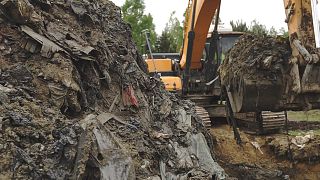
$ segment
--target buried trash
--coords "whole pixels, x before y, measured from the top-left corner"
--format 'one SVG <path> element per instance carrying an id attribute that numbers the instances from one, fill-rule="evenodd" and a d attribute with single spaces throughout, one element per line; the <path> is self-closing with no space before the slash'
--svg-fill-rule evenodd
<path id="1" fill-rule="evenodd" d="M 214 174 L 221 179 L 228 177 L 212 157 L 203 135 L 206 131 L 196 117 L 193 104 L 179 99 L 174 95 L 164 90 L 164 86 L 159 80 L 151 78 L 145 73 L 146 65 L 133 42 L 129 26 L 121 19 L 120 8 L 115 6 L 111 1 L 98 0 L 93 2 L 82 0 L 78 1 L 46 0 L 5 0 L 0 2 L 0 132 L 0 160 L 1 166 L 0 179 L 158 179 L 162 177 L 169 178 L 211 178 Z"/>

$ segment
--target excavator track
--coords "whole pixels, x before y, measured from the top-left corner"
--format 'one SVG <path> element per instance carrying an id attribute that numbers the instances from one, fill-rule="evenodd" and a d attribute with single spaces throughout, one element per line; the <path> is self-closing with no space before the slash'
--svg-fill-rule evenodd
<path id="1" fill-rule="evenodd" d="M 263 126 L 262 126 L 264 131 L 268 131 L 279 130 L 283 128 L 285 126 L 286 118 L 285 112 L 277 112 L 263 111 L 262 114 L 263 122 Z"/>
<path id="2" fill-rule="evenodd" d="M 203 107 L 197 106 L 194 108 L 196 109 L 196 113 L 201 119 L 203 123 L 206 128 L 210 128 L 211 126 L 211 122 L 209 114 Z"/>
<path id="3" fill-rule="evenodd" d="M 265 134 L 275 132 L 280 130 L 284 128 L 286 120 L 286 117 L 285 112 L 279 112 L 263 111 L 260 113 L 253 113 L 255 112 L 247 113 L 236 113 L 235 116 L 240 125 L 241 126 L 245 128 L 245 129 L 248 133 L 257 134 Z"/>

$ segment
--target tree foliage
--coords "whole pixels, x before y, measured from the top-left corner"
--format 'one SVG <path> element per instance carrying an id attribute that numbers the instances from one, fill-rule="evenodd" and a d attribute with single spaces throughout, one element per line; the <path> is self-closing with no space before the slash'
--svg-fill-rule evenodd
<path id="1" fill-rule="evenodd" d="M 242 32 L 248 32 L 249 30 L 249 29 L 246 23 L 241 20 L 237 20 L 236 22 L 230 21 L 230 24 L 233 30 L 233 31 Z"/>
<path id="2" fill-rule="evenodd" d="M 166 31 L 162 31 L 162 33 L 160 37 L 159 36 L 158 45 L 158 52 L 173 52 L 173 51 L 170 47 L 171 42 L 170 41 L 170 37 L 168 32 Z"/>
<path id="3" fill-rule="evenodd" d="M 183 39 L 183 27 L 182 27 L 180 22 L 176 16 L 175 18 L 175 11 L 171 13 L 169 20 L 164 29 L 162 32 L 161 36 L 159 38 L 159 52 L 179 52 L 180 49 L 182 45 Z"/>
<path id="4" fill-rule="evenodd" d="M 268 34 L 268 31 L 265 25 L 260 24 L 257 20 L 253 20 L 251 23 L 250 30 L 250 32 L 254 33 L 252 34 L 260 35 L 264 36 Z"/>
<path id="5" fill-rule="evenodd" d="M 272 26 L 269 30 L 268 33 L 268 35 L 275 36 L 279 35 L 278 34 L 277 30 Z"/>
<path id="6" fill-rule="evenodd" d="M 269 29 L 267 29 L 265 25 L 261 24 L 256 20 L 253 20 L 249 26 L 244 22 L 241 20 L 237 20 L 236 22 L 232 21 L 230 21 L 230 25 L 232 26 L 233 31 L 244 32 L 249 32 L 254 34 L 263 36 L 267 35 L 274 36 L 281 35 L 285 37 L 288 37 L 288 32 L 284 29 L 286 28 L 282 28 L 277 31 L 274 27 L 272 27 Z"/>
<path id="7" fill-rule="evenodd" d="M 153 22 L 153 18 L 150 13 L 146 15 L 144 12 L 145 11 L 145 7 L 144 0 L 126 0 L 123 6 L 122 7 L 123 18 L 125 21 L 131 25 L 132 33 L 133 38 L 141 54 L 142 52 L 143 54 L 145 47 L 145 41 L 146 43 L 145 35 L 142 30 L 148 30 L 150 33 L 151 45 L 154 45 L 156 39 L 155 26 Z"/>
<path id="8" fill-rule="evenodd" d="M 279 31 L 279 34 L 284 37 L 288 38 L 289 36 L 288 30 L 286 30 L 286 29 L 282 27 Z"/>

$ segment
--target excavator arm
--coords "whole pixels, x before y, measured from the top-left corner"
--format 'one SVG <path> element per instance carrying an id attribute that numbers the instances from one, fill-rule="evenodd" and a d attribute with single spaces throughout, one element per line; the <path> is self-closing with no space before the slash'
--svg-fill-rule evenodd
<path id="1" fill-rule="evenodd" d="M 190 93 L 190 89 L 194 90 L 193 86 L 198 86 L 196 81 L 190 84 L 191 70 L 200 70 L 202 67 L 201 59 L 206 42 L 210 25 L 215 14 L 220 5 L 220 0 L 189 0 L 188 8 L 186 14 L 186 18 L 184 30 L 184 41 L 182 50 L 182 54 L 180 62 L 180 67 L 184 72 L 182 77 L 183 81 L 182 85 L 182 90 L 183 94 Z M 207 72 L 207 75 L 196 75 L 196 78 L 199 77 L 201 78 L 194 80 L 199 82 L 204 79 L 210 76 Z M 201 91 L 206 91 L 204 87 Z"/>
<path id="2" fill-rule="evenodd" d="M 189 0 L 188 8 L 186 14 L 186 18 L 184 30 L 184 40 L 182 52 L 182 56 L 180 62 L 180 66 L 182 69 L 186 69 L 189 60 L 191 70 L 192 69 L 197 69 L 201 68 L 201 58 L 206 41 L 210 25 L 217 9 L 218 9 L 221 0 Z M 188 55 L 190 56 L 188 60 Z M 191 35 L 194 34 L 194 37 Z"/>
<path id="3" fill-rule="evenodd" d="M 286 19 L 288 26 L 292 51 L 291 63 L 293 64 L 291 71 L 294 86 L 291 87 L 292 91 L 298 94 L 303 93 L 320 93 L 320 79 L 319 75 L 320 69 L 319 70 L 320 50 L 320 35 L 319 20 L 320 7 L 317 0 L 311 0 L 307 1 L 299 0 L 284 0 L 287 18 Z M 315 72 L 318 75 L 314 76 Z"/>

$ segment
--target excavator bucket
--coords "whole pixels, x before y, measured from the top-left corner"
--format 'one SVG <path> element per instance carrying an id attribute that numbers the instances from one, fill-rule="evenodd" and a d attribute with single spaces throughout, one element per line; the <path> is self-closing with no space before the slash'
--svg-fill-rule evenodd
<path id="1" fill-rule="evenodd" d="M 227 89 L 227 94 L 231 105 L 234 112 L 256 112 L 257 110 L 274 111 L 279 111 L 280 101 L 282 94 L 282 82 L 280 78 L 276 79 L 272 81 L 267 79 L 254 80 L 245 78 L 240 78 L 240 80 L 234 82 L 231 88 L 233 89 Z M 274 106 L 269 106 L 272 104 Z"/>
<path id="2" fill-rule="evenodd" d="M 302 92 L 307 93 L 320 93 L 320 66 L 318 65 L 312 64 L 308 64 L 306 67 L 302 77 L 301 85 L 302 89 Z"/>

